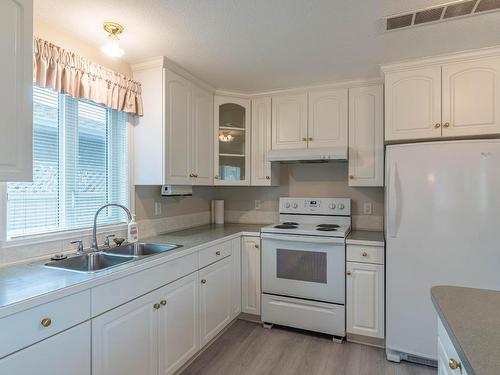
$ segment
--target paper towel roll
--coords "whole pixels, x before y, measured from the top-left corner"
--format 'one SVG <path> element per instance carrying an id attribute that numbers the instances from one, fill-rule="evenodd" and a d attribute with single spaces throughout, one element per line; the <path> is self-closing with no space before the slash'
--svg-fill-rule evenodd
<path id="1" fill-rule="evenodd" d="M 214 200 L 214 220 L 215 224 L 224 224 L 224 200 Z"/>

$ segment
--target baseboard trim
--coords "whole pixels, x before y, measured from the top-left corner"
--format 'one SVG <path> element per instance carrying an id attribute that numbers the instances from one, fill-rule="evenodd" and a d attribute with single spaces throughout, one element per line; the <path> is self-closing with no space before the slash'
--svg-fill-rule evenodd
<path id="1" fill-rule="evenodd" d="M 357 334 L 347 333 L 346 338 L 347 341 L 350 342 L 380 348 L 385 348 L 385 339 L 381 338 L 377 338 L 360 335 Z"/>

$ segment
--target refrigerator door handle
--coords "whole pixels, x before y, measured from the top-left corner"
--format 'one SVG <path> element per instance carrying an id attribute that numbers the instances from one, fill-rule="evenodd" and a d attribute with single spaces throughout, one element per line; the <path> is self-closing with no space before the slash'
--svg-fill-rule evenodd
<path id="1" fill-rule="evenodd" d="M 389 177 L 388 206 L 388 231 L 390 237 L 397 237 L 398 209 L 398 193 L 396 183 L 397 185 L 397 162 L 395 161 L 390 164 L 389 170 Z"/>

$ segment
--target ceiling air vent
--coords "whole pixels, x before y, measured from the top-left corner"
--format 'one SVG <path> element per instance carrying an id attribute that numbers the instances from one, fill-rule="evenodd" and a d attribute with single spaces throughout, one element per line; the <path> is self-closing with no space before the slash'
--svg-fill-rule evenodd
<path id="1" fill-rule="evenodd" d="M 439 6 L 417 10 L 403 14 L 399 14 L 390 16 L 385 19 L 386 23 L 386 30 L 395 30 L 429 23 L 433 23 L 468 16 L 477 15 L 500 10 L 500 0 L 460 0 L 454 2 L 443 4 Z"/>

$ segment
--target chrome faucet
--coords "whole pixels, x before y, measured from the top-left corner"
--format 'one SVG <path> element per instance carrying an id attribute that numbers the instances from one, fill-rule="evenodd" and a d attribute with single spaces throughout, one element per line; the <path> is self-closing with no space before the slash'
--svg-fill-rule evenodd
<path id="1" fill-rule="evenodd" d="M 111 203 L 109 204 L 104 205 L 98 209 L 94 217 L 93 231 L 92 238 L 92 251 L 98 251 L 97 234 L 97 227 L 97 219 L 99 214 L 104 208 L 112 206 L 118 207 L 123 209 L 126 213 L 128 217 L 129 223 L 132 219 L 132 216 L 130 210 L 126 207 L 120 204 Z"/>

